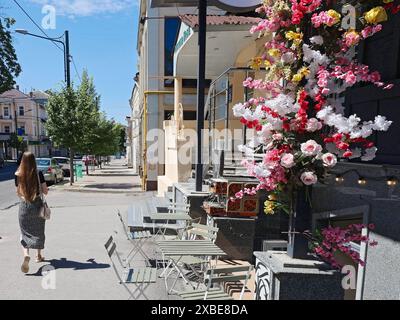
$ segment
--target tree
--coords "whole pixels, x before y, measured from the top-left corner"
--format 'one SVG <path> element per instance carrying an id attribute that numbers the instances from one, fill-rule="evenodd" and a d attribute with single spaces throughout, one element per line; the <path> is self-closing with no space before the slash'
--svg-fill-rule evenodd
<path id="1" fill-rule="evenodd" d="M 8 90 L 12 89 L 15 84 L 15 78 L 21 73 L 21 68 L 17 61 L 17 56 L 15 50 L 13 46 L 11 34 L 9 30 L 10 26 L 15 23 L 15 20 L 8 18 L 4 18 L 0 17 L 0 94 Z"/>
<path id="2" fill-rule="evenodd" d="M 118 152 L 125 153 L 126 153 L 126 145 L 125 147 L 126 141 L 126 128 L 123 126 L 119 124 L 118 126 L 119 134 L 119 148 Z"/>
<path id="3" fill-rule="evenodd" d="M 74 182 L 73 165 L 74 152 L 78 149 L 80 135 L 82 131 L 78 110 L 78 100 L 77 95 L 72 86 L 69 88 L 65 86 L 58 92 L 51 92 L 47 108 L 48 120 L 46 126 L 51 141 L 56 145 L 65 147 L 70 150 L 70 160 L 71 164 L 70 168 L 71 172 L 71 186 Z"/>
<path id="4" fill-rule="evenodd" d="M 88 154 L 93 154 L 92 148 L 93 150 L 92 144 L 96 136 L 96 131 L 100 121 L 101 116 L 99 110 L 99 106 L 100 98 L 96 91 L 94 84 L 93 79 L 89 77 L 87 71 L 84 71 L 82 75 L 82 80 L 80 85 L 77 91 L 77 99 L 79 119 L 81 132 L 80 133 L 80 137 L 77 148 L 79 151 Z"/>
<path id="5" fill-rule="evenodd" d="M 94 133 L 94 138 L 92 141 L 92 152 L 97 156 L 107 156 L 115 153 L 119 151 L 120 145 L 119 146 L 120 138 L 120 128 L 121 126 L 113 121 L 107 120 L 105 114 L 101 113 L 100 115 L 98 124 Z"/>
<path id="6" fill-rule="evenodd" d="M 17 158 L 19 152 L 23 152 L 27 149 L 27 145 L 26 141 L 24 141 L 23 137 L 18 136 L 16 133 L 11 133 L 10 135 L 9 146 L 12 148 L 16 149 L 17 153 Z"/>

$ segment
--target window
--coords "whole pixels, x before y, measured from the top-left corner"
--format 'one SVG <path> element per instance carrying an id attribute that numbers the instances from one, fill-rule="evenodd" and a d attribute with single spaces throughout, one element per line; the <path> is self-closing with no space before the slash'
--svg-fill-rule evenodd
<path id="1" fill-rule="evenodd" d="M 165 29 L 164 36 L 164 76 L 173 76 L 174 70 L 174 56 L 175 46 L 179 32 L 180 28 L 181 20 L 177 17 L 166 17 L 165 20 L 164 31 Z M 173 87 L 174 83 L 173 79 L 168 79 L 164 81 L 166 87 Z"/>
<path id="2" fill-rule="evenodd" d="M 184 120 L 188 120 L 188 121 L 192 120 L 192 121 L 197 119 L 197 115 L 196 111 L 185 111 L 184 110 L 183 115 Z M 172 110 L 165 110 L 164 113 L 164 120 L 171 120 L 174 114 L 174 111 Z"/>
<path id="3" fill-rule="evenodd" d="M 24 116 L 25 112 L 24 107 L 23 106 L 19 106 L 19 116 Z"/>
<path id="4" fill-rule="evenodd" d="M 9 112 L 9 107 L 4 107 L 3 112 L 4 117 L 9 117 L 10 113 Z"/>
<path id="5" fill-rule="evenodd" d="M 21 136 L 25 135 L 26 131 L 25 133 L 25 125 L 20 125 L 18 129 L 18 135 Z"/>
<path id="6" fill-rule="evenodd" d="M 4 126 L 4 132 L 8 134 L 10 133 L 10 126 Z"/>

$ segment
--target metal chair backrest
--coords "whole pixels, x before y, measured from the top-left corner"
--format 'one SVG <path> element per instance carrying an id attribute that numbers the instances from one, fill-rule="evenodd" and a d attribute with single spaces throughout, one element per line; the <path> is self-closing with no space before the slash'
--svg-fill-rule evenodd
<path id="1" fill-rule="evenodd" d="M 124 232 L 128 240 L 130 239 L 130 236 L 128 232 L 128 228 L 127 227 L 119 210 L 118 209 L 117 213 L 122 226 Z"/>
<path id="2" fill-rule="evenodd" d="M 113 266 L 117 274 L 118 272 L 118 277 L 120 277 L 113 258 L 115 255 L 117 259 L 122 268 L 124 268 L 124 264 L 121 258 L 121 257 L 117 251 L 117 247 L 115 242 L 112 236 L 110 236 L 110 237 L 105 244 L 105 248 Z"/>
<path id="3" fill-rule="evenodd" d="M 201 224 L 193 223 L 190 229 L 189 228 L 190 235 L 193 235 L 192 239 L 194 240 L 200 237 L 206 240 L 211 240 L 209 241 L 214 242 L 216 241 L 219 228 Z"/>
<path id="4" fill-rule="evenodd" d="M 181 204 L 173 203 L 175 204 L 170 204 L 168 207 L 168 213 L 184 213 L 189 214 L 190 212 L 190 204 Z"/>
<path id="5" fill-rule="evenodd" d="M 249 279 L 254 268 L 251 264 L 247 266 L 236 266 L 232 267 L 212 268 L 206 271 L 206 276 L 205 283 L 207 286 L 207 290 L 205 296 L 206 300 L 208 292 L 211 289 L 212 285 L 216 283 L 237 282 L 244 280 L 240 296 L 240 300 L 242 300 Z"/>

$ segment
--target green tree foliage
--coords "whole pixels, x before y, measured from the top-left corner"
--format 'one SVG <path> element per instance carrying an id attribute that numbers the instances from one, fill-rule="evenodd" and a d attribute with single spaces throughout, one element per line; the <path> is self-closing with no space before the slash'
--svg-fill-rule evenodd
<path id="1" fill-rule="evenodd" d="M 4 92 L 13 88 L 15 84 L 15 78 L 21 73 L 21 68 L 17 61 L 17 56 L 15 50 L 13 46 L 11 34 L 9 30 L 10 26 L 15 22 L 13 19 L 0 17 L 0 94 Z"/>
<path id="2" fill-rule="evenodd" d="M 126 153 L 126 149 L 125 145 L 127 136 L 126 133 L 126 128 L 124 126 L 120 125 L 119 126 L 118 128 L 119 132 L 119 149 L 118 151 L 122 153 Z"/>
<path id="3" fill-rule="evenodd" d="M 111 120 L 107 120 L 106 116 L 100 111 L 99 104 L 100 98 L 96 91 L 93 81 L 85 71 L 82 76 L 82 80 L 80 85 L 77 89 L 64 87 L 59 91 L 49 91 L 50 97 L 47 109 L 48 115 L 48 120 L 46 126 L 49 136 L 53 142 L 58 146 L 62 146 L 70 149 L 70 155 L 72 159 L 75 152 L 91 155 L 104 156 L 115 154 L 120 149 L 120 136 L 122 126 Z M 71 172 L 73 172 L 73 161 L 71 160 Z M 70 182 L 73 183 L 73 177 Z"/>
<path id="4" fill-rule="evenodd" d="M 17 150 L 17 154 L 19 152 L 23 152 L 27 150 L 27 144 L 24 140 L 23 137 L 18 136 L 16 133 L 11 133 L 10 135 L 9 146 Z"/>

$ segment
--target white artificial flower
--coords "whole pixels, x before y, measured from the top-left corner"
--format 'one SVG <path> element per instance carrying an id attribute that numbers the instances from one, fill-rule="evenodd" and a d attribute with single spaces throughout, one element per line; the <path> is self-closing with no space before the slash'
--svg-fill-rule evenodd
<path id="1" fill-rule="evenodd" d="M 242 117 L 244 114 L 246 108 L 245 108 L 244 104 L 240 103 L 236 104 L 233 108 L 233 112 L 235 117 Z"/>
<path id="2" fill-rule="evenodd" d="M 387 131 L 391 125 L 392 123 L 392 121 L 388 121 L 387 122 L 386 117 L 378 115 L 377 117 L 376 115 L 374 122 L 373 129 L 377 131 Z"/>
<path id="3" fill-rule="evenodd" d="M 322 36 L 314 36 L 310 38 L 310 42 L 313 44 L 318 45 L 322 45 L 324 44 L 324 40 Z"/>
<path id="4" fill-rule="evenodd" d="M 256 176 L 261 177 L 263 178 L 268 177 L 271 175 L 271 170 L 270 172 L 267 168 L 266 170 L 262 165 L 255 165 L 253 169 Z"/>
<path id="5" fill-rule="evenodd" d="M 376 153 L 378 149 L 376 147 L 372 147 L 365 150 L 365 154 L 361 158 L 362 161 L 370 161 L 374 159 L 376 155 Z"/>

